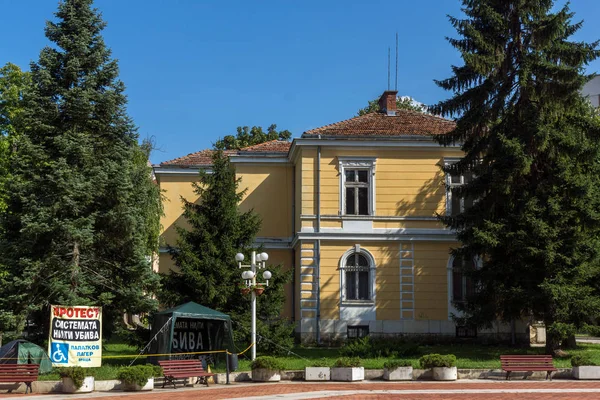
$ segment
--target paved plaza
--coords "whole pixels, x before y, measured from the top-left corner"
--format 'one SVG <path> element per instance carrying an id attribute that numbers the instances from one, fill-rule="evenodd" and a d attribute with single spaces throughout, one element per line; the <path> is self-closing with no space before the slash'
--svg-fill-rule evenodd
<path id="1" fill-rule="evenodd" d="M 156 389 L 151 392 L 120 393 L 110 392 L 99 392 L 83 395 L 46 395 L 0 394 L 0 399 L 26 398 L 30 400 L 41 400 L 97 398 L 104 400 L 176 400 L 209 399 L 330 399 L 334 398 L 351 399 L 409 399 L 422 400 L 457 399 L 466 400 L 483 399 L 487 400 L 544 399 L 600 399 L 600 381 L 587 382 L 575 381 L 537 381 L 533 382 L 513 381 L 497 381 L 489 382 L 460 380 L 456 382 L 410 382 L 404 383 L 372 382 L 348 383 L 239 383 L 228 385 L 213 385 L 208 388 L 200 386 L 192 388 L 166 389 Z"/>

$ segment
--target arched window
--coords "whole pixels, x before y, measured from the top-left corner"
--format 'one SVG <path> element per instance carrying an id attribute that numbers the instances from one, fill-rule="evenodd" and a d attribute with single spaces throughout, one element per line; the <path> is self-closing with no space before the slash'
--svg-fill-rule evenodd
<path id="1" fill-rule="evenodd" d="M 372 284 L 371 279 L 370 264 L 368 258 L 358 252 L 353 252 L 347 256 L 343 265 L 343 271 L 345 284 L 343 300 L 372 300 L 372 293 L 371 288 Z"/>
<path id="2" fill-rule="evenodd" d="M 474 285 L 471 279 L 468 275 L 468 271 L 473 270 L 477 267 L 474 259 L 469 262 L 463 258 L 455 257 L 452 263 L 452 302 L 464 302 L 474 291 Z"/>

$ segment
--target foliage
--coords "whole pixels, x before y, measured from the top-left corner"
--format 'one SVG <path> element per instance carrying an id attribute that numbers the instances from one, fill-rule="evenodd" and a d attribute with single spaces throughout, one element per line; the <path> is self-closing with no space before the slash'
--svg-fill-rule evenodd
<path id="1" fill-rule="evenodd" d="M 427 369 L 438 367 L 444 367 L 448 368 L 456 366 L 456 356 L 451 354 L 447 355 L 433 354 L 428 354 L 430 355 L 425 355 L 420 358 L 419 362 L 422 368 Z"/>
<path id="2" fill-rule="evenodd" d="M 582 328 L 582 332 L 584 332 L 592 336 L 596 337 L 600 337 L 600 326 L 596 325 L 584 324 Z"/>
<path id="3" fill-rule="evenodd" d="M 383 366 L 385 367 L 383 368 L 390 370 L 394 370 L 401 367 L 410 367 L 412 366 L 412 362 L 408 360 L 403 360 L 393 359 L 395 360 L 390 360 L 385 362 Z"/>
<path id="4" fill-rule="evenodd" d="M 311 362 L 310 367 L 322 368 L 326 368 L 331 366 L 331 362 L 325 358 L 322 358 Z"/>
<path id="5" fill-rule="evenodd" d="M 420 352 L 418 343 L 405 340 L 401 338 L 372 338 L 368 336 L 348 342 L 340 350 L 340 355 L 348 357 L 358 357 L 362 358 L 377 357 L 399 357 L 415 355 Z"/>
<path id="6" fill-rule="evenodd" d="M 161 208 L 158 190 L 152 179 L 148 162 L 149 146 L 139 145 L 137 130 L 126 111 L 125 87 L 118 77 L 118 67 L 100 33 L 105 26 L 98 11 L 91 6 L 93 0 L 67 0 L 59 4 L 55 22 L 47 22 L 45 33 L 54 46 L 42 49 L 38 61 L 31 64 L 30 84 L 24 91 L 18 129 L 11 155 L 11 178 L 6 184 L 7 212 L 0 215 L 0 257 L 5 265 L 7 274 L 0 282 L 0 310 L 9 311 L 22 320 L 29 319 L 29 338 L 47 338 L 49 305 L 53 304 L 76 305 L 103 305 L 104 336 L 108 337 L 124 312 L 146 312 L 157 308 L 153 293 L 159 285 L 158 276 L 153 273 L 150 262 L 157 245 L 158 212 Z"/>
<path id="7" fill-rule="evenodd" d="M 571 358 L 571 366 L 573 367 L 586 366 L 596 366 L 600 365 L 600 363 L 591 360 L 591 358 L 587 355 L 576 355 Z"/>
<path id="8" fill-rule="evenodd" d="M 258 357 L 251 363 L 251 370 L 259 369 L 280 370 L 284 370 L 285 366 L 281 360 L 277 358 L 268 356 L 264 356 Z"/>
<path id="9" fill-rule="evenodd" d="M 336 360 L 333 366 L 335 368 L 351 368 L 360 367 L 362 366 L 361 359 L 357 357 L 341 357 Z"/>
<path id="10" fill-rule="evenodd" d="M 428 108 L 424 105 L 416 101 L 412 98 L 407 96 L 399 96 L 396 100 L 397 109 L 402 110 L 416 111 L 424 113 L 428 112 Z M 357 115 L 361 116 L 366 114 L 380 111 L 379 98 L 369 101 L 368 100 L 368 105 L 358 111 Z"/>
<path id="11" fill-rule="evenodd" d="M 30 74 L 22 71 L 19 67 L 11 63 L 7 63 L 4 67 L 0 68 L 0 213 L 4 212 L 6 208 L 6 200 L 5 183 L 10 180 L 10 162 L 11 148 L 22 125 L 23 107 L 23 93 L 30 84 Z"/>
<path id="12" fill-rule="evenodd" d="M 267 132 L 264 132 L 262 127 L 258 126 L 253 126 L 251 129 L 247 126 L 241 127 L 237 127 L 237 135 L 227 135 L 222 139 L 220 139 L 215 143 L 214 148 L 222 150 L 239 149 L 274 140 L 289 141 L 292 135 L 291 131 L 285 130 L 281 131 L 277 131 L 277 124 L 272 124 L 267 128 Z"/>
<path id="13" fill-rule="evenodd" d="M 576 327 L 572 324 L 570 324 L 559 322 L 555 322 L 551 325 L 547 327 L 547 336 L 556 342 L 560 343 L 575 335 L 576 331 Z"/>
<path id="14" fill-rule="evenodd" d="M 467 207 L 456 215 L 440 215 L 441 220 L 456 232 L 462 247 L 453 250 L 453 256 L 469 259 L 479 257 L 482 267 L 463 271 L 477 289 L 467 295 L 467 301 L 454 304 L 462 315 L 458 323 L 488 328 L 498 319 L 505 322 L 523 319 L 541 320 L 549 327 L 558 322 L 580 326 L 600 315 L 599 277 L 600 273 L 600 126 L 588 102 L 581 97 L 580 90 L 589 77 L 582 74 L 586 64 L 598 57 L 597 43 L 572 42 L 569 38 L 581 28 L 581 23 L 572 23 L 573 15 L 567 5 L 554 9 L 554 0 L 463 0 L 464 19 L 449 18 L 460 37 L 447 39 L 461 53 L 464 65 L 452 67 L 453 75 L 436 83 L 455 95 L 431 108 L 434 114 L 457 118 L 455 130 L 435 137 L 443 146 L 461 142 L 464 155 L 458 162 L 442 168 L 446 174 L 473 177 L 466 185 L 451 189 L 453 198 L 463 199 Z M 546 351 L 553 352 L 558 345 L 557 337 L 549 336 Z"/>
<path id="15" fill-rule="evenodd" d="M 83 385 L 84 379 L 88 376 L 94 376 L 91 370 L 76 366 L 77 367 L 67 367 L 59 369 L 59 373 L 61 378 L 70 378 L 73 382 L 75 388 L 78 389 Z"/>
<path id="16" fill-rule="evenodd" d="M 229 314 L 234 322 L 235 341 L 244 347 L 250 343 L 250 296 L 241 295 L 236 282 L 241 282 L 240 271 L 235 266 L 235 255 L 239 252 L 251 248 L 261 223 L 259 216 L 254 211 L 240 212 L 237 207 L 245 191 L 237 192 L 240 180 L 235 178 L 235 170 L 222 151 L 214 151 L 212 173 L 201 172 L 197 183 L 193 184 L 195 193 L 203 201 L 196 203 L 182 199 L 184 207 L 183 216 L 188 223 L 189 228 L 177 227 L 178 237 L 175 247 L 170 247 L 169 251 L 178 269 L 163 276 L 164 288 L 160 294 L 160 301 L 167 306 L 193 301 L 213 309 Z M 284 285 L 291 280 L 291 271 L 284 272 L 281 266 L 268 266 L 273 275 L 269 285 L 257 301 L 257 333 L 269 340 L 261 341 L 261 349 L 273 354 L 281 352 L 281 347 L 291 347 L 293 326 L 279 315 L 285 301 Z"/>
<path id="17" fill-rule="evenodd" d="M 136 384 L 139 386 L 144 386 L 150 378 L 154 377 L 158 377 L 162 376 L 162 367 L 149 364 L 145 365 L 137 365 L 125 367 L 120 369 L 117 375 L 117 379 L 121 380 L 124 384 Z"/>

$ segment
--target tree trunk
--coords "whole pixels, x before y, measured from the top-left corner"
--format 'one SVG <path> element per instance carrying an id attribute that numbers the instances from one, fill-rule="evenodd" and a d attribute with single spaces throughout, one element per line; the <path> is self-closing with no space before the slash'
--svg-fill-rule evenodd
<path id="1" fill-rule="evenodd" d="M 512 346 L 515 346 L 516 344 L 516 323 L 514 319 L 512 319 L 511 322 L 511 342 Z"/>
<path id="2" fill-rule="evenodd" d="M 78 242 L 75 242 L 73 246 L 72 261 L 72 263 L 73 267 L 71 277 L 71 285 L 74 291 L 77 287 L 77 276 L 79 272 L 80 255 L 79 246 Z"/>
<path id="3" fill-rule="evenodd" d="M 561 345 L 563 348 L 574 349 L 577 347 L 576 339 L 575 335 L 570 335 L 567 339 L 563 340 L 562 344 Z"/>

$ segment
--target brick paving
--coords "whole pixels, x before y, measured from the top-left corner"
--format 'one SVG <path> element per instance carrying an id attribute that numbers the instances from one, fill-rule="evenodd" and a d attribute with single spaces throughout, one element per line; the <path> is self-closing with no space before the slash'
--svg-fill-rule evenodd
<path id="1" fill-rule="evenodd" d="M 382 382 L 338 383 L 307 383 L 303 382 L 293 383 L 238 383 L 230 385 L 213 385 L 209 388 L 203 387 L 171 389 L 156 389 L 152 392 L 120 394 L 106 392 L 83 395 L 68 395 L 69 399 L 98 397 L 104 400 L 171 400 L 216 399 L 262 397 L 325 399 L 340 398 L 345 400 L 366 399 L 387 399 L 396 398 L 422 400 L 445 399 L 451 400 L 456 399 L 466 400 L 483 399 L 487 400 L 544 399 L 600 399 L 600 381 L 538 381 L 534 382 L 512 381 L 484 381 L 458 382 L 428 382 L 386 383 Z M 34 395 L 28 394 L 27 399 L 58 399 L 67 397 L 60 395 Z M 22 397 L 26 395 L 0 394 L 0 398 L 12 398 Z"/>

